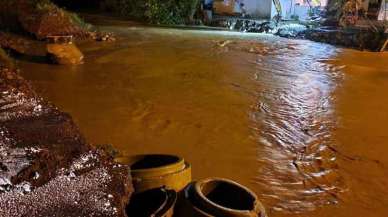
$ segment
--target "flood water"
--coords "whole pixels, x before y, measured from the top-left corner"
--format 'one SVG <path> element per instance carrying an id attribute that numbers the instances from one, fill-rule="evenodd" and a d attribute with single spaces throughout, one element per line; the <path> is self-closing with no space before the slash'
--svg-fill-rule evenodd
<path id="1" fill-rule="evenodd" d="M 19 61 L 23 76 L 32 82 L 38 92 L 61 109 L 71 114 L 88 140 L 95 144 L 112 144 L 125 154 L 154 153 L 174 153 L 182 156 L 192 164 L 194 179 L 212 176 L 231 178 L 249 187 L 257 193 L 271 216 L 296 216 L 345 217 L 364 216 L 377 217 L 388 216 L 388 54 L 379 54 L 336 48 L 329 45 L 300 40 L 291 40 L 265 35 L 137 27 L 111 26 L 104 29 L 117 33 L 120 39 L 114 43 L 86 43 L 79 45 L 86 57 L 84 66 L 59 66 Z"/>

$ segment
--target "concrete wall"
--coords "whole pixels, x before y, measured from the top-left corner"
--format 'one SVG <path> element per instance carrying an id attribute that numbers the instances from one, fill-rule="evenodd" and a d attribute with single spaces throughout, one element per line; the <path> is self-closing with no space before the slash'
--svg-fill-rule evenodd
<path id="1" fill-rule="evenodd" d="M 378 17 L 378 20 L 384 20 L 388 21 L 388 0 L 387 1 L 383 0 L 382 0 L 380 9 Z"/>

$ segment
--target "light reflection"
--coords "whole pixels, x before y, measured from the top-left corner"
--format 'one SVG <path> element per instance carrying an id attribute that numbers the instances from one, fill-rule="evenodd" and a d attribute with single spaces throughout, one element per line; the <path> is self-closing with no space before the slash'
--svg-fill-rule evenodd
<path id="1" fill-rule="evenodd" d="M 326 147 L 332 143 L 331 135 L 335 120 L 333 113 L 332 94 L 336 87 L 339 69 L 316 60 L 335 56 L 335 49 L 317 44 L 308 44 L 283 54 L 279 53 L 275 56 L 260 56 L 257 62 L 258 66 L 255 78 L 260 86 L 260 92 L 259 105 L 255 107 L 253 118 L 259 144 L 265 147 L 258 151 L 258 158 L 264 162 L 264 166 L 258 173 L 255 182 L 261 186 L 262 196 L 268 199 L 267 204 L 272 210 L 296 213 L 314 209 L 319 205 L 337 203 L 337 194 L 342 191 L 341 178 L 335 163 L 335 154 Z"/>

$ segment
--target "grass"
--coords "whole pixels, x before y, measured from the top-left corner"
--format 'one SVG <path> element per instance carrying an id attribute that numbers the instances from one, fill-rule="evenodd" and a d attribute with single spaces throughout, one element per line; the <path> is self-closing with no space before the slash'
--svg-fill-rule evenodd
<path id="1" fill-rule="evenodd" d="M 78 14 L 74 13 L 64 10 L 63 10 L 66 16 L 68 16 L 71 20 L 74 25 L 78 26 L 83 29 L 86 30 L 91 30 L 92 26 L 92 25 L 85 22 Z"/>

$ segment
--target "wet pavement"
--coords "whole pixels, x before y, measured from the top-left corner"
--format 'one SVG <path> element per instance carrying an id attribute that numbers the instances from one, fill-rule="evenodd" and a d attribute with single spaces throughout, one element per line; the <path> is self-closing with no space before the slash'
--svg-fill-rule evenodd
<path id="1" fill-rule="evenodd" d="M 102 28 L 119 34 L 118 40 L 113 43 L 88 42 L 79 46 L 85 55 L 85 64 L 78 66 L 59 66 L 19 61 L 23 76 L 31 81 L 40 94 L 71 114 L 89 141 L 98 144 L 112 144 L 119 150 L 128 154 L 155 153 L 171 153 L 181 155 L 192 164 L 194 178 L 217 176 L 230 178 L 248 186 L 257 193 L 272 216 L 367 216 L 378 217 L 388 215 L 388 159 L 388 136 L 385 124 L 388 120 L 388 99 L 386 95 L 388 84 L 387 54 L 361 52 L 303 40 L 289 40 L 268 35 L 136 27 L 126 27 L 122 25 Z"/>

